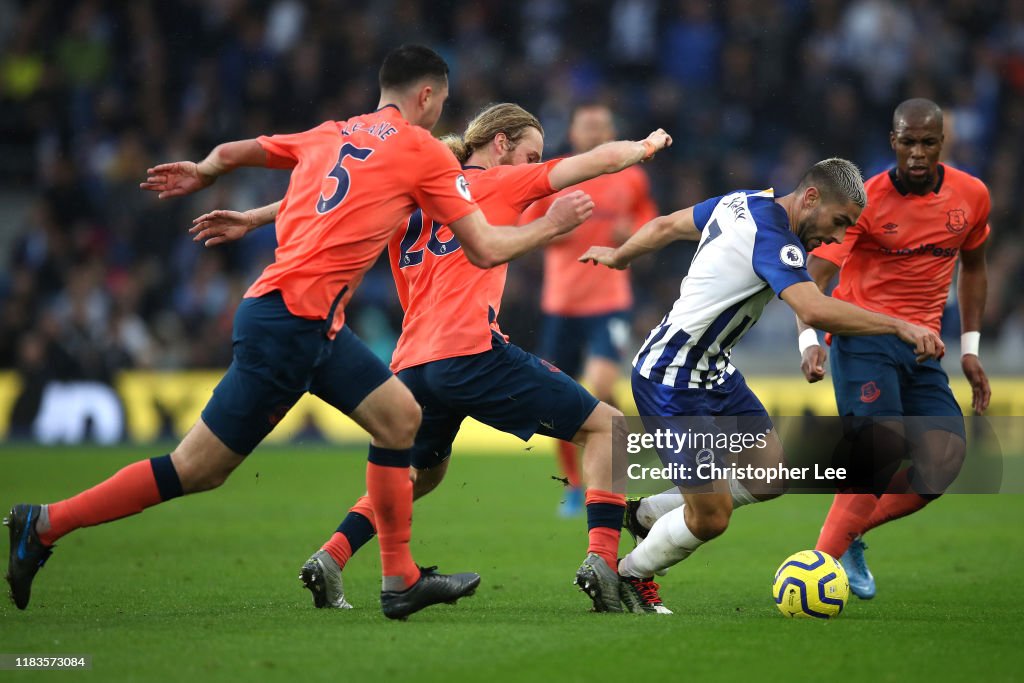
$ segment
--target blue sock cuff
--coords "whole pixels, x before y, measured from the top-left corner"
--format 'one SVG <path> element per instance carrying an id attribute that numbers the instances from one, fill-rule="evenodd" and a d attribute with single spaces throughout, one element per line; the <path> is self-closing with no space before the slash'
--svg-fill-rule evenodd
<path id="1" fill-rule="evenodd" d="M 178 475 L 169 454 L 152 458 L 151 457 L 150 462 L 159 493 L 163 502 L 183 495 L 183 489 Z"/>
<path id="2" fill-rule="evenodd" d="M 600 527 L 612 528 L 617 530 L 621 528 L 623 520 L 624 506 L 608 503 L 591 503 L 586 506 L 588 529 L 592 529 Z"/>
<path id="3" fill-rule="evenodd" d="M 369 446 L 368 461 L 373 464 L 385 467 L 408 468 L 411 464 L 411 449 L 402 449 L 398 450 L 379 447 L 372 445 Z"/>
<path id="4" fill-rule="evenodd" d="M 337 529 L 337 532 L 344 534 L 348 540 L 351 550 L 353 554 L 370 540 L 375 535 L 375 531 L 368 518 L 357 512 L 349 512 Z"/>

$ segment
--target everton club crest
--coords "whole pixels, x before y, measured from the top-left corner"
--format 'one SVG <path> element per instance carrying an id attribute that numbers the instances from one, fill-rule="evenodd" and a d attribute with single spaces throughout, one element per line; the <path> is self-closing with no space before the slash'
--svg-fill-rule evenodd
<path id="1" fill-rule="evenodd" d="M 967 221 L 965 211 L 962 209 L 952 209 L 947 212 L 947 220 L 946 227 L 951 233 L 958 234 L 962 232 L 967 226 Z"/>

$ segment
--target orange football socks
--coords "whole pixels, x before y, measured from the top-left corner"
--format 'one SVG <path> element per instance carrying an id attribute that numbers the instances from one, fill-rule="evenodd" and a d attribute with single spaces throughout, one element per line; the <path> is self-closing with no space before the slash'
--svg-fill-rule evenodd
<path id="1" fill-rule="evenodd" d="M 374 516 L 368 495 L 362 495 L 351 509 L 329 541 L 324 544 L 321 549 L 327 552 L 335 561 L 339 568 L 344 568 L 351 556 L 375 535 Z"/>
<path id="2" fill-rule="evenodd" d="M 168 454 L 157 458 L 136 462 L 121 469 L 107 480 L 68 499 L 47 505 L 49 528 L 39 533 L 40 541 L 50 546 L 61 537 L 74 530 L 84 527 L 93 526 L 139 513 L 149 507 L 182 495 L 181 484 Z"/>
<path id="3" fill-rule="evenodd" d="M 579 488 L 581 484 L 578 450 L 576 445 L 570 442 L 560 440 L 557 442 L 558 452 L 558 457 L 561 469 L 571 487 Z"/>
<path id="4" fill-rule="evenodd" d="M 594 553 L 602 557 L 613 571 L 617 571 L 617 559 L 621 528 L 625 506 L 625 496 L 597 489 L 587 489 L 585 498 L 589 533 L 588 553 Z"/>
<path id="5" fill-rule="evenodd" d="M 878 501 L 878 497 L 868 493 L 837 493 L 825 521 L 815 548 L 832 556 L 837 559 L 844 554 L 853 540 L 863 531 Z"/>
<path id="6" fill-rule="evenodd" d="M 419 580 L 420 572 L 413 560 L 410 548 L 413 497 L 412 486 L 409 476 L 409 450 L 398 451 L 371 446 L 366 476 L 368 496 L 374 513 L 380 545 L 383 580 L 383 590 L 405 590 Z"/>

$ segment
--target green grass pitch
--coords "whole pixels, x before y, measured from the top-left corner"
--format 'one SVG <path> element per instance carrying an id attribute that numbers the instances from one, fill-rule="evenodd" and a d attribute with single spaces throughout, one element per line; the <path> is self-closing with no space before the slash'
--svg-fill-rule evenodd
<path id="1" fill-rule="evenodd" d="M 0 680 L 240 680 L 593 681 L 597 680 L 784 681 L 1010 681 L 1024 678 L 1019 626 L 1024 607 L 1024 496 L 948 496 L 922 512 L 871 533 L 869 557 L 879 583 L 879 596 L 870 602 L 851 601 L 842 617 L 829 623 L 784 620 L 769 597 L 774 568 L 790 553 L 813 545 L 829 500 L 826 496 L 794 496 L 737 511 L 727 534 L 701 550 L 662 580 L 665 603 L 677 612 L 670 617 L 595 614 L 570 582 L 585 550 L 585 521 L 556 518 L 555 459 L 532 454 L 514 456 L 455 455 L 446 483 L 416 506 L 414 550 L 417 561 L 451 571 L 476 570 L 484 577 L 477 595 L 456 605 L 430 608 L 404 623 L 387 621 L 378 611 L 379 561 L 374 541 L 346 569 L 347 595 L 356 610 L 315 611 L 296 577 L 301 563 L 330 533 L 363 486 L 363 453 L 310 446 L 260 450 L 218 491 L 180 500 L 113 524 L 77 532 L 64 539 L 37 579 L 30 609 L 21 613 L 5 600 L 0 608 L 0 653 L 93 655 L 91 672 L 0 672 Z M 0 504 L 59 499 L 103 478 L 127 462 L 159 452 L 134 449 L 42 449 L 0 447 Z"/>

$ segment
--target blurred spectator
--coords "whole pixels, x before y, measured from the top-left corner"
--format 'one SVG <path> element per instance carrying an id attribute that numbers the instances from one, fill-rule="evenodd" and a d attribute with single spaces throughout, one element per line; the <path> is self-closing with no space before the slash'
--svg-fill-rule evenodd
<path id="1" fill-rule="evenodd" d="M 0 208 L 0 243 L 8 246 L 0 271 L 0 368 L 16 369 L 26 382 L 17 413 L 28 416 L 44 402 L 40 382 L 86 383 L 107 388 L 119 369 L 203 367 L 229 363 L 232 314 L 247 285 L 273 256 L 273 226 L 227 248 L 206 251 L 185 232 L 193 217 L 213 207 L 243 209 L 281 197 L 288 174 L 259 171 L 235 174 L 203 196 L 163 203 L 136 190 L 150 163 L 200 157 L 219 141 L 300 129 L 370 109 L 376 101 L 376 67 L 383 53 L 401 41 L 423 41 L 439 49 L 452 64 L 451 95 L 437 133 L 459 129 L 475 110 L 493 100 L 515 100 L 539 115 L 546 129 L 547 157 L 564 152 L 568 114 L 579 99 L 608 101 L 624 136 L 639 137 L 662 125 L 675 135 L 675 147 L 650 164 L 653 191 L 665 213 L 736 186 L 791 188 L 809 162 L 831 155 L 852 157 L 869 174 L 893 163 L 887 137 L 893 104 L 910 95 L 935 97 L 949 112 L 948 160 L 984 178 L 993 193 L 992 282 L 984 335 L 1007 369 L 1020 369 L 1024 319 L 1018 295 L 1024 276 L 1024 211 L 1018 199 L 1024 186 L 1019 150 L 1024 149 L 1024 0 L 988 4 L 965 0 L 814 0 L 614 0 L 383 1 L 378 3 L 282 0 L 242 0 L 116 3 L 105 0 L 0 2 L 0 177 L 5 197 L 27 210 Z M 673 298 L 692 251 L 679 245 L 634 267 L 637 334 L 644 334 Z M 385 262 L 369 273 L 348 317 L 379 353 L 386 356 L 402 320 Z M 510 269 L 502 326 L 528 348 L 538 321 L 537 260 L 530 257 Z M 110 435 L 114 407 L 98 398 L 106 408 L 78 423 Z"/>

